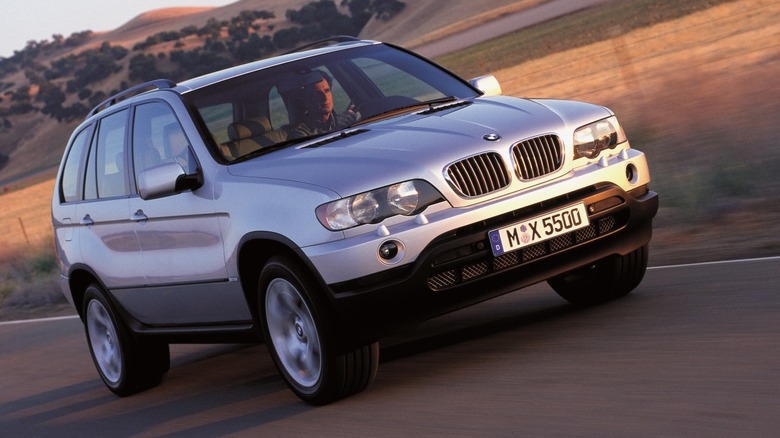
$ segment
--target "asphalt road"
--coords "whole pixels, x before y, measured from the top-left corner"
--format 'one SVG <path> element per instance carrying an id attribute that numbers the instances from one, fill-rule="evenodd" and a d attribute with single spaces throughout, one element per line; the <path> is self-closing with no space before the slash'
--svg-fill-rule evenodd
<path id="1" fill-rule="evenodd" d="M 102 386 L 93 367 L 79 321 L 72 318 L 0 325 L 0 430 L 3 436 L 329 436 L 757 436 L 776 436 L 780 430 L 780 317 L 780 258 L 651 269 L 638 289 L 623 299 L 594 308 L 578 309 L 565 303 L 544 285 L 538 285 L 429 322 L 412 332 L 384 340 L 378 377 L 367 392 L 322 408 L 307 407 L 290 393 L 277 375 L 264 346 L 172 346 L 172 368 L 162 386 L 128 398 L 117 398 Z"/>

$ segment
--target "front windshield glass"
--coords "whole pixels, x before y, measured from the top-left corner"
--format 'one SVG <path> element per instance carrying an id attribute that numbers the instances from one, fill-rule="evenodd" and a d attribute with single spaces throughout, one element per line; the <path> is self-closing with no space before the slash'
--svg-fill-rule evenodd
<path id="1" fill-rule="evenodd" d="M 343 129 L 361 121 L 387 114 L 396 114 L 400 108 L 413 108 L 421 103 L 441 100 L 445 98 L 462 99 L 476 96 L 475 91 L 465 83 L 432 64 L 403 51 L 384 45 L 370 45 L 302 59 L 223 81 L 186 94 L 190 104 L 197 112 L 219 153 L 228 162 L 243 159 L 270 151 L 314 137 Z"/>

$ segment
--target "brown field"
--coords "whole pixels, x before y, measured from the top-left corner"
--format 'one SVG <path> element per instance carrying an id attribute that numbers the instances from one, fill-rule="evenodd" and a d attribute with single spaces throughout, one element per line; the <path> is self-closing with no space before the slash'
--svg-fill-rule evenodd
<path id="1" fill-rule="evenodd" d="M 50 205 L 54 181 L 49 179 L 18 191 L 14 191 L 0 196 L 0 204 L 4 213 L 0 221 L 0 229 L 5 230 L 0 235 L 0 263 L 12 253 L 16 251 L 34 250 L 42 246 L 51 245 L 53 241 L 50 211 Z"/>
<path id="2" fill-rule="evenodd" d="M 553 97 L 588 101 L 605 105 L 616 112 L 633 146 L 648 154 L 653 178 L 652 188 L 660 193 L 661 207 L 655 223 L 655 236 L 651 248 L 651 264 L 658 265 L 780 255 L 780 180 L 775 175 L 780 162 L 780 123 L 780 78 L 777 65 L 780 60 L 780 3 L 769 0 L 743 0 L 727 3 L 678 19 L 631 31 L 614 24 L 605 30 L 614 37 L 605 41 L 557 53 L 495 72 L 505 94 L 528 97 Z M 444 64 L 468 78 L 488 69 L 496 54 L 481 55 L 478 46 L 466 66 Z M 490 44 L 508 49 L 517 45 L 511 35 Z"/>
<path id="3" fill-rule="evenodd" d="M 661 210 L 657 219 L 652 254 L 653 265 L 780 255 L 780 184 L 775 170 L 780 163 L 780 126 L 777 122 L 780 111 L 780 78 L 777 65 L 780 60 L 780 4 L 773 1 L 744 0 L 724 4 L 684 18 L 627 33 L 616 26 L 613 39 L 496 72 L 508 94 L 570 98 L 601 103 L 616 111 L 634 146 L 648 153 L 654 185 L 661 197 Z"/>
<path id="4" fill-rule="evenodd" d="M 482 24 L 498 18 L 505 15 L 515 13 L 536 6 L 546 0 L 480 0 L 476 9 L 474 2 L 469 0 L 446 0 L 446 8 L 444 0 L 427 1 L 406 1 L 406 6 L 401 13 L 390 22 L 373 21 L 366 26 L 360 37 L 395 43 L 413 49 L 419 46 Z"/>
<path id="5" fill-rule="evenodd" d="M 780 82 L 777 65 L 780 60 L 780 3 L 768 0 L 736 0 L 681 18 L 630 32 L 613 23 L 607 30 L 613 38 L 495 71 L 506 95 L 576 99 L 603 104 L 616 111 L 634 147 L 649 153 L 654 189 L 660 193 L 661 203 L 651 250 L 651 265 L 780 255 L 780 180 L 775 175 L 780 162 L 780 123 Z M 52 245 L 49 205 L 53 183 L 49 180 L 21 190 L 0 195 L 0 205 L 6 214 L 0 221 L 0 262 Z M 490 61 L 473 61 L 469 67 L 490 71 Z M 445 62 L 446 66 L 467 76 L 471 74 Z M 0 320 L 5 317 L 0 306 Z"/>

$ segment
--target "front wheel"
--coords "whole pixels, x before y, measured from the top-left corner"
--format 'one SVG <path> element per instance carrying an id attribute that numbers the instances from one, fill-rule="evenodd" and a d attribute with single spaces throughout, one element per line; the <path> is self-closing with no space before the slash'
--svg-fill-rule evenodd
<path id="1" fill-rule="evenodd" d="M 126 396 L 158 385 L 170 367 L 169 346 L 165 343 L 147 341 L 143 342 L 133 339 L 111 304 L 106 294 L 100 286 L 93 284 L 88 287 L 84 295 L 83 318 L 87 340 L 93 361 L 102 380 L 111 391 L 120 396 Z"/>
<path id="2" fill-rule="evenodd" d="M 648 261 L 649 247 L 645 245 L 624 256 L 614 255 L 601 260 L 595 263 L 548 280 L 548 284 L 563 298 L 574 304 L 584 306 L 593 305 L 621 297 L 629 293 L 639 285 L 645 273 Z"/>
<path id="3" fill-rule="evenodd" d="M 275 365 L 291 390 L 301 399 L 311 404 L 320 405 L 329 403 L 361 391 L 373 381 L 377 371 L 379 350 L 377 342 L 356 348 L 344 347 L 332 329 L 318 293 L 322 293 L 305 270 L 286 258 L 277 257 L 270 260 L 261 271 L 258 292 L 258 305 L 266 343 L 272 355 Z"/>

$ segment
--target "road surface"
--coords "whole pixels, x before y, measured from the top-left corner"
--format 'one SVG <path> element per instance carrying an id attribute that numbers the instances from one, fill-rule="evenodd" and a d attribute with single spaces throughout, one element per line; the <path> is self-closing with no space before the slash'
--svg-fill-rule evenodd
<path id="1" fill-rule="evenodd" d="M 80 323 L 74 318 L 0 325 L 0 429 L 4 436 L 339 436 L 721 436 L 776 436 L 780 428 L 780 318 L 780 257 L 759 260 L 650 269 L 638 289 L 623 299 L 594 308 L 578 309 L 565 303 L 544 285 L 538 285 L 429 322 L 417 330 L 383 341 L 382 360 L 376 381 L 367 391 L 332 405 L 316 408 L 303 404 L 288 391 L 276 373 L 264 346 L 172 346 L 172 367 L 163 385 L 132 397 L 118 399 L 102 386 L 91 363 Z"/>

